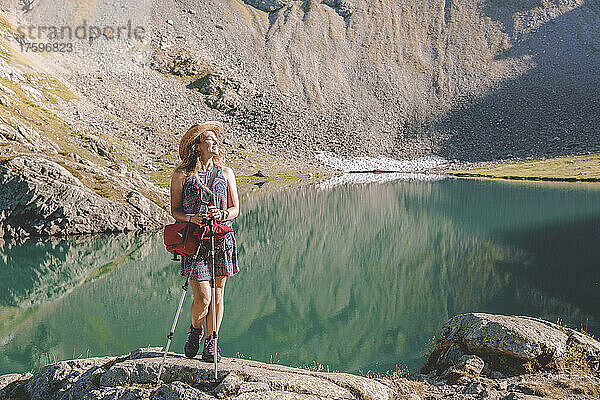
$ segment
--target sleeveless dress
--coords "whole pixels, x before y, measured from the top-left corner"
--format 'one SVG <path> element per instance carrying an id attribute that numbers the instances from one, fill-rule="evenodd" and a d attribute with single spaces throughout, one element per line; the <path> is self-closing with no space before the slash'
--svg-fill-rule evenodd
<path id="1" fill-rule="evenodd" d="M 183 186 L 183 211 L 188 214 L 197 213 L 206 213 L 207 209 L 206 203 L 213 205 L 222 210 L 227 209 L 227 182 L 222 172 L 222 167 L 218 167 L 218 171 L 213 183 L 212 189 L 214 194 L 214 199 L 199 184 L 194 175 L 186 179 Z M 215 276 L 230 276 L 238 272 L 237 251 L 234 232 L 230 232 L 225 235 L 223 248 L 215 252 Z M 186 277 L 192 267 L 190 279 L 197 281 L 209 281 L 211 277 L 210 259 L 206 253 L 200 252 L 199 256 L 194 264 L 192 256 L 183 255 L 181 265 L 181 275 Z M 202 183 L 206 185 L 209 177 L 210 170 L 205 172 L 201 171 L 198 172 L 198 177 Z M 230 225 L 232 221 L 225 221 L 221 223 Z"/>

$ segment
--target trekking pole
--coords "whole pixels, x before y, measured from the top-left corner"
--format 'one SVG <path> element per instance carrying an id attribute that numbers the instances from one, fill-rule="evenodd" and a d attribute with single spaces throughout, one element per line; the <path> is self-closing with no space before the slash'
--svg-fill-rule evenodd
<path id="1" fill-rule="evenodd" d="M 161 363 L 159 368 L 157 380 L 158 384 L 162 383 L 161 376 L 164 365 L 169 348 L 172 341 L 178 319 L 181 311 L 188 288 L 191 274 L 193 268 L 192 267 L 197 259 L 201 248 L 201 246 L 199 242 L 196 251 L 193 257 L 192 266 L 191 265 L 187 275 L 186 280 L 182 288 L 183 290 L 181 294 L 177 310 L 170 332 L 167 336 L 168 341 L 165 347 Z"/>
<path id="2" fill-rule="evenodd" d="M 214 357 L 214 377 L 217 381 L 218 346 L 218 342 L 216 326 L 216 294 L 215 271 L 215 253 L 214 230 L 214 219 L 210 219 L 209 224 L 210 229 L 211 249 L 211 292 L 212 314 L 213 330 L 212 335 L 214 342 L 213 359 Z"/>

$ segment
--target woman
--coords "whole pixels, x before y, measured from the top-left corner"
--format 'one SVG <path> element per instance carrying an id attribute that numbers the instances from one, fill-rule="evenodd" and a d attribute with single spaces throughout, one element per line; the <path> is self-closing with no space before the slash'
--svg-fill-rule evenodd
<path id="1" fill-rule="evenodd" d="M 218 223 L 229 224 L 239 213 L 239 202 L 235 177 L 231 169 L 222 165 L 222 155 L 219 142 L 223 129 L 223 124 L 212 121 L 192 126 L 182 138 L 179 145 L 179 153 L 182 163 L 173 173 L 171 181 L 171 213 L 178 222 L 191 222 L 201 226 L 203 218 L 214 218 Z M 206 320 L 207 335 L 202 354 L 202 359 L 212 363 L 215 356 L 220 359 L 220 349 L 215 349 L 212 331 L 218 332 L 223 317 L 224 305 L 224 289 L 227 277 L 238 272 L 236 243 L 234 235 L 232 231 L 224 237 L 224 246 L 215 254 L 215 267 L 216 305 L 211 304 L 211 289 L 210 285 L 211 273 L 209 255 L 201 253 L 199 259 L 194 263 L 191 256 L 182 256 L 181 274 L 186 277 L 192 268 L 190 282 L 194 296 L 191 308 L 191 325 L 188 339 L 184 348 L 186 357 L 192 358 L 198 353 L 200 341 L 203 335 L 203 321 Z M 211 188 L 212 195 L 205 189 L 213 166 L 218 166 L 218 171 Z M 217 324 L 214 328 L 212 318 L 206 318 L 211 312 L 215 305 Z"/>

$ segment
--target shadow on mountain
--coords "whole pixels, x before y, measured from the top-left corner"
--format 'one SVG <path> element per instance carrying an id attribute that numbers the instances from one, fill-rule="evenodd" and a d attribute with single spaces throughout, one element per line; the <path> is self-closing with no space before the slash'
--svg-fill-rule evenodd
<path id="1" fill-rule="evenodd" d="M 550 320 L 554 314 L 555 318 L 570 319 L 574 324 L 579 315 L 556 314 L 558 303 L 577 305 L 577 312 L 582 316 L 579 324 L 591 332 L 598 331 L 600 320 L 600 263 L 600 247 L 592 245 L 600 242 L 600 215 L 588 218 L 572 218 L 550 224 L 543 224 L 525 229 L 507 232 L 502 232 L 498 234 L 504 243 L 515 246 L 524 252 L 527 261 L 521 264 L 507 264 L 506 268 L 511 272 L 517 285 L 529 292 L 528 297 L 543 300 L 536 307 L 537 312 L 545 315 Z M 529 302 L 522 302 L 526 306 L 535 306 Z M 520 293 L 525 290 L 518 290 L 514 293 Z"/>
<path id="2" fill-rule="evenodd" d="M 514 46 L 496 59 L 521 59 L 530 64 L 530 69 L 521 74 L 515 70 L 512 77 L 501 81 L 490 89 L 489 93 L 478 98 L 460 103 L 440 120 L 433 123 L 435 129 L 445 134 L 448 139 L 441 146 L 439 153 L 444 157 L 469 161 L 481 161 L 501 158 L 537 156 L 551 156 L 600 149 L 600 82 L 597 77 L 600 66 L 600 39 L 597 34 L 597 28 L 600 24 L 600 1 L 591 1 L 546 22 L 537 27 L 521 39 L 513 37 Z M 483 9 L 488 15 L 510 29 L 512 10 L 500 12 L 499 0 L 494 0 Z M 533 25 L 541 23 L 536 20 L 535 16 L 528 19 Z"/>

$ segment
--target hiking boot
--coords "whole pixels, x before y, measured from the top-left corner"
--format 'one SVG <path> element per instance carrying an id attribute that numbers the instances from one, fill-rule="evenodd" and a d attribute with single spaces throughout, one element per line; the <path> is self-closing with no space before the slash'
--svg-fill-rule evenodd
<path id="1" fill-rule="evenodd" d="M 204 347 L 202 355 L 202 360 L 208 362 L 214 362 L 215 346 L 215 341 L 211 335 L 206 338 L 204 343 Z M 216 345 L 217 361 L 221 361 L 220 348 Z"/>
<path id="2" fill-rule="evenodd" d="M 203 327 L 195 328 L 191 324 L 189 334 L 186 344 L 185 342 L 184 350 L 186 357 L 191 358 L 195 357 L 198 352 L 201 338 L 203 335 Z"/>

